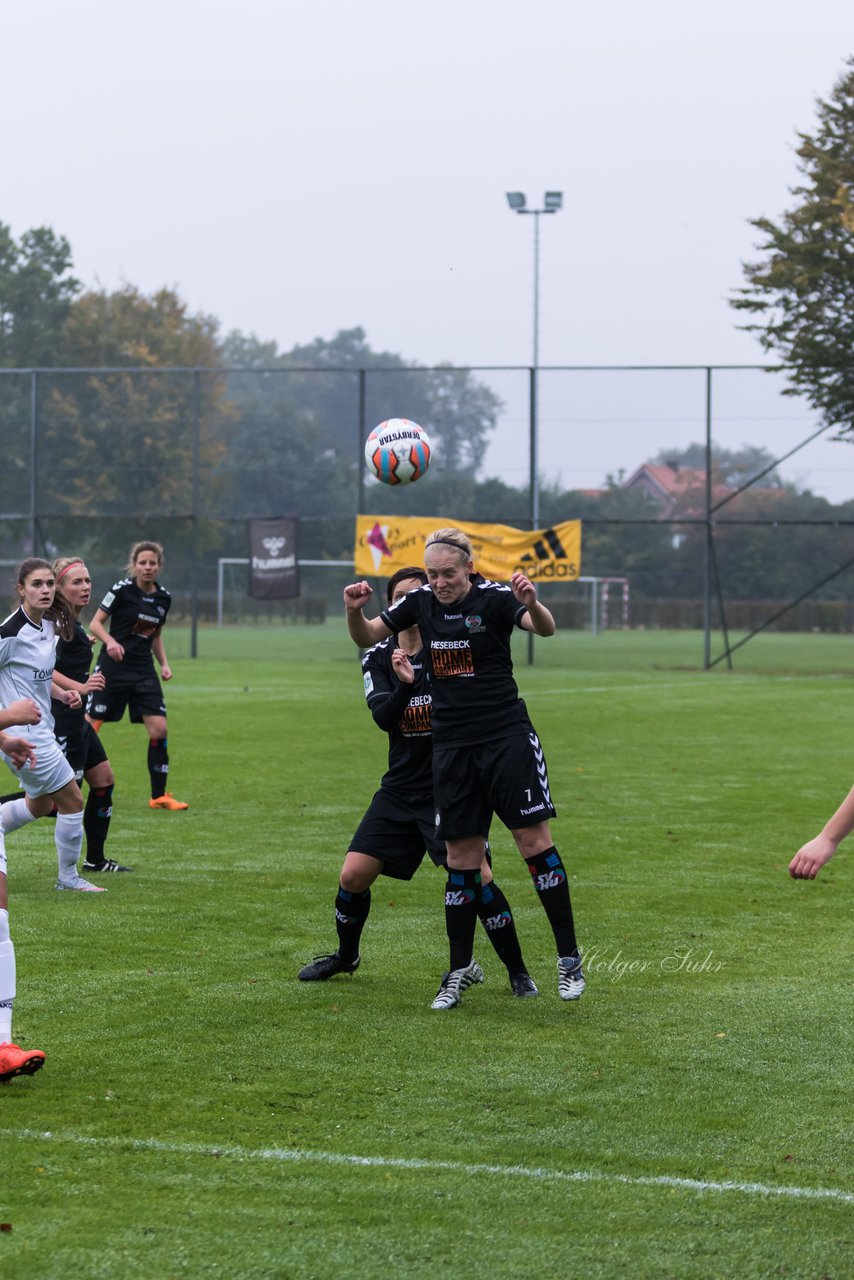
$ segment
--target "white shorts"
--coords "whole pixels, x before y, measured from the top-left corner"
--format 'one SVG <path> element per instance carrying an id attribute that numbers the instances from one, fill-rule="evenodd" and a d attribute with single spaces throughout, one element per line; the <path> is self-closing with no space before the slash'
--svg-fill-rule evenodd
<path id="1" fill-rule="evenodd" d="M 21 786 L 29 798 L 52 794 L 60 790 L 69 782 L 74 780 L 74 772 L 55 740 L 49 742 L 39 741 L 33 744 L 36 760 L 35 768 L 25 768 L 19 771 L 7 756 L 0 751 L 0 755 L 12 772 L 19 780 Z"/>

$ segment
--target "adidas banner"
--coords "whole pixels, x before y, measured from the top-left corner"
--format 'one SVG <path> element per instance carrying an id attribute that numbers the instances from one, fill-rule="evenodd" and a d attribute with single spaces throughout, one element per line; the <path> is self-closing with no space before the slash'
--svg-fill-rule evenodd
<path id="1" fill-rule="evenodd" d="M 429 534 L 439 527 L 458 526 L 472 541 L 475 569 L 489 579 L 506 582 L 515 571 L 522 571 L 533 581 L 572 581 L 579 577 L 581 565 L 581 521 L 574 520 L 531 532 L 497 524 L 460 522 L 432 517 L 395 517 L 359 515 L 356 520 L 354 564 L 356 573 L 386 577 L 405 567 L 423 564 L 424 545 Z"/>
<path id="2" fill-rule="evenodd" d="M 248 522 L 250 566 L 248 595 L 253 599 L 274 600 L 290 599 L 300 596 L 299 571 L 297 555 L 298 519 L 291 517 L 268 519 L 253 519 Z"/>

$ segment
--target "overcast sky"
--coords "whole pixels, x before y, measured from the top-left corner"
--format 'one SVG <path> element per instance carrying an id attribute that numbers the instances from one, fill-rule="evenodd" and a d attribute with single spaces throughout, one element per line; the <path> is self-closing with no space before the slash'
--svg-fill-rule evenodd
<path id="1" fill-rule="evenodd" d="M 814 127 L 816 95 L 828 95 L 854 48 L 854 3 L 843 0 L 725 0 L 702 6 L 679 0 L 580 2 L 573 0 L 362 0 L 151 0 L 134 5 L 107 0 L 3 0 L 0 59 L 5 119 L 0 145 L 0 218 L 16 233 L 47 223 L 72 243 L 77 273 L 87 285 L 174 286 L 193 309 L 213 313 L 223 323 L 290 346 L 361 324 L 371 345 L 423 363 L 528 364 L 532 353 L 533 220 L 510 213 L 504 193 L 520 189 L 536 204 L 548 188 L 564 191 L 564 211 L 542 221 L 540 358 L 543 364 L 752 362 L 763 358 L 755 338 L 738 330 L 728 301 L 756 238 L 747 219 L 784 210 L 796 180 L 796 130 Z"/>

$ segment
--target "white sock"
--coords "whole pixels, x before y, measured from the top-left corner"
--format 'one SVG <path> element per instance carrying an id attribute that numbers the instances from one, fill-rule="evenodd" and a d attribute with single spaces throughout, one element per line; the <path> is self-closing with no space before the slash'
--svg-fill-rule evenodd
<path id="1" fill-rule="evenodd" d="M 1 804 L 0 809 L 0 825 L 4 834 L 7 834 L 18 829 L 29 822 L 36 820 L 36 815 L 32 814 L 24 797 Z"/>
<path id="2" fill-rule="evenodd" d="M 81 854 L 83 838 L 83 811 L 71 814 L 58 814 L 56 820 L 55 839 L 58 861 L 58 873 L 60 881 L 68 882 L 77 876 L 77 864 Z"/>
<path id="3" fill-rule="evenodd" d="M 12 1010 L 16 989 L 16 976 L 14 947 L 10 939 L 8 910 L 0 908 L 0 1043 L 11 1043 Z"/>

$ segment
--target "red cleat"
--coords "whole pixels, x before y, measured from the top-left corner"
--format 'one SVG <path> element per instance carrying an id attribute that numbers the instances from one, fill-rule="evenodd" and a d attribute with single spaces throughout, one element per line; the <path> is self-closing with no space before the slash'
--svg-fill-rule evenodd
<path id="1" fill-rule="evenodd" d="M 45 1063 L 45 1052 L 38 1050 L 31 1050 L 27 1051 L 12 1043 L 7 1042 L 0 1044 L 0 1082 L 6 1082 L 19 1075 L 31 1075 L 38 1071 Z"/>

